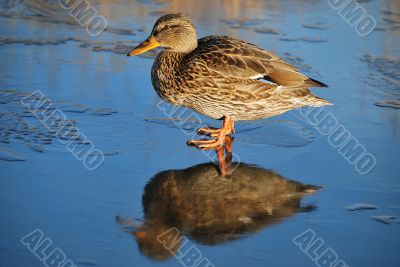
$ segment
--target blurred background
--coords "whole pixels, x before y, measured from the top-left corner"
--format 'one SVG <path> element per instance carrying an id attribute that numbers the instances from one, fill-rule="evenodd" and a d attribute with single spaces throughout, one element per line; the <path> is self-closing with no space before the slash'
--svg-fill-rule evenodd
<path id="1" fill-rule="evenodd" d="M 395 0 L 361 0 L 354 2 L 376 21 L 376 26 L 370 34 L 362 36 L 330 5 L 331 1 L 303 1 L 215 0 L 211 1 L 93 0 L 83 3 L 105 19 L 107 27 L 95 37 L 61 4 L 69 1 L 21 0 L 2 0 L 0 4 L 0 215 L 0 266 L 40 266 L 44 264 L 19 239 L 39 228 L 76 266 L 182 266 L 182 262 L 160 246 L 147 231 L 148 241 L 139 233 L 149 229 L 156 234 L 175 226 L 188 241 L 188 245 L 172 248 L 183 252 L 193 244 L 214 266 L 314 266 L 314 261 L 291 240 L 310 228 L 325 242 L 322 251 L 331 247 L 348 266 L 399 266 L 400 205 L 399 161 L 400 129 L 400 2 Z M 158 17 L 172 12 L 184 12 L 191 17 L 200 37 L 213 34 L 227 35 L 245 40 L 277 54 L 309 76 L 330 85 L 325 89 L 312 89 L 313 93 L 335 104 L 323 110 L 331 114 L 376 158 L 376 165 L 369 174 L 361 175 L 321 133 L 296 110 L 273 118 L 252 122 L 238 123 L 233 149 L 239 161 L 256 167 L 241 166 L 237 178 L 247 182 L 243 185 L 256 197 L 254 203 L 232 192 L 233 199 L 241 199 L 242 207 L 220 198 L 224 191 L 211 190 L 205 197 L 183 182 L 204 182 L 207 188 L 213 188 L 213 182 L 203 175 L 210 172 L 210 157 L 186 145 L 197 125 L 182 130 L 174 115 L 171 121 L 159 108 L 160 100 L 151 86 L 150 70 L 157 51 L 132 58 L 126 57 L 126 53 L 147 37 Z M 46 127 L 21 104 L 20 99 L 38 89 L 106 156 L 103 164 L 94 171 L 87 170 Z M 298 195 L 284 203 L 279 197 L 283 194 L 294 195 L 304 189 L 300 184 L 291 184 L 287 179 L 303 184 L 320 185 L 325 187 L 311 195 Z M 359 210 L 351 211 L 345 208 L 357 203 L 373 204 L 374 210 L 358 205 Z M 177 199 L 189 204 L 166 207 L 160 204 Z M 215 201 L 221 204 L 217 213 L 204 204 Z M 265 195 L 255 188 L 280 188 Z M 220 122 L 199 117 L 210 126 L 218 126 Z M 146 220 L 155 214 L 160 214 L 157 225 Z M 68 139 L 82 145 L 85 141 L 69 135 Z M 208 222 L 210 226 L 196 232 L 197 226 Z M 265 215 L 257 209 L 258 205 L 267 206 Z M 172 220 L 165 210 L 176 210 Z M 226 216 L 226 222 L 218 221 L 218 216 Z M 229 182 L 236 189 L 236 178 Z M 176 187 L 169 187 L 169 181 L 176 182 Z M 240 223 L 230 221 L 238 216 Z M 150 201 L 142 204 L 142 196 Z M 204 214 L 196 210 L 204 206 Z"/>

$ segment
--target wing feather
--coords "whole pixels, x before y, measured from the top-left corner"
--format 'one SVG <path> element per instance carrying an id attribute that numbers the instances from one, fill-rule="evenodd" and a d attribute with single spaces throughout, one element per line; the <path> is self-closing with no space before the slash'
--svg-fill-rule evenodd
<path id="1" fill-rule="evenodd" d="M 217 36 L 209 36 L 199 39 L 198 48 L 190 54 L 186 56 L 183 64 L 184 68 L 194 72 L 194 69 L 201 72 L 205 70 L 224 77 L 243 79 L 256 79 L 263 78 L 277 84 L 277 86 L 304 86 L 325 87 L 326 85 L 299 73 L 297 69 L 272 52 L 261 49 L 254 45 L 240 40 L 225 36 Z"/>

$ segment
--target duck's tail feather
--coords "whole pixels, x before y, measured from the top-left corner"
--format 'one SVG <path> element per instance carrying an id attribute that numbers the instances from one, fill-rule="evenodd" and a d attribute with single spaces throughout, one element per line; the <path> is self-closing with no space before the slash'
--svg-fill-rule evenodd
<path id="1" fill-rule="evenodd" d="M 320 97 L 314 95 L 310 92 L 309 88 L 302 86 L 278 86 L 274 92 L 275 94 L 289 96 L 292 102 L 296 107 L 309 106 L 316 106 L 316 107 L 328 105 L 333 105 L 332 103 Z"/>
<path id="2" fill-rule="evenodd" d="M 313 194 L 317 191 L 323 188 L 323 186 L 318 186 L 306 184 L 302 184 L 301 187 L 302 193 L 306 194 L 307 195 Z"/>
<path id="3" fill-rule="evenodd" d="M 305 82 L 305 84 L 311 87 L 329 87 L 328 85 L 317 80 L 313 79 L 309 77 L 308 78 Z"/>
<path id="4" fill-rule="evenodd" d="M 332 103 L 320 97 L 311 94 L 307 96 L 299 99 L 294 100 L 297 102 L 298 102 L 304 106 L 310 106 L 319 107 L 329 105 L 333 105 Z"/>

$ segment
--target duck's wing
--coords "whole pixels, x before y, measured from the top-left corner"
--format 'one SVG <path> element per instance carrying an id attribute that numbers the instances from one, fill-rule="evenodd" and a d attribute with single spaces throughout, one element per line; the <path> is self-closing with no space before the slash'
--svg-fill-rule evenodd
<path id="1" fill-rule="evenodd" d="M 198 40 L 198 47 L 193 52 L 186 56 L 181 66 L 186 69 L 200 73 L 213 73 L 226 78 L 249 79 L 255 80 L 262 79 L 273 83 L 278 86 L 313 87 L 326 87 L 326 85 L 308 77 L 298 72 L 296 68 L 283 60 L 283 59 L 271 52 L 261 49 L 254 45 L 240 40 L 225 36 L 208 36 Z"/>

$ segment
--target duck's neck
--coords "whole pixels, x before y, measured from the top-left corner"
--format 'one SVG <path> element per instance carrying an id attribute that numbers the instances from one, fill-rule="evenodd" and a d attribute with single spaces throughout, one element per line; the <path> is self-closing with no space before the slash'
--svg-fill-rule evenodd
<path id="1" fill-rule="evenodd" d="M 151 77 L 153 86 L 159 96 L 163 99 L 176 105 L 183 105 L 182 101 L 183 89 L 180 83 L 180 65 L 186 53 L 176 52 L 169 50 L 164 50 L 159 53 L 155 60 L 153 64 Z"/>
<path id="2" fill-rule="evenodd" d="M 178 32 L 178 33 L 172 44 L 169 46 L 169 50 L 171 50 L 175 52 L 187 54 L 191 52 L 197 48 L 198 46 L 198 39 L 196 29 L 193 27 L 185 27 L 183 31 Z"/>
<path id="3" fill-rule="evenodd" d="M 183 41 L 176 41 L 173 48 L 169 49 L 169 51 L 174 52 L 186 54 L 190 53 L 198 47 L 197 35 L 193 35 L 195 36 L 190 36 Z"/>

